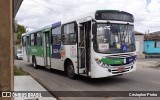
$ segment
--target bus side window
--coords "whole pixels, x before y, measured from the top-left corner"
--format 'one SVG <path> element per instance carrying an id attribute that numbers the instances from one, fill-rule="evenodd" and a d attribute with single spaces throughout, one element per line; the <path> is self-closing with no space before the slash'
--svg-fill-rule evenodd
<path id="1" fill-rule="evenodd" d="M 61 42 L 61 27 L 55 27 L 57 28 L 53 28 L 52 31 L 52 39 L 51 37 L 52 41 L 52 44 L 60 44 Z"/>
<path id="2" fill-rule="evenodd" d="M 65 44 L 75 44 L 76 42 L 76 32 L 75 23 L 70 23 L 63 26 L 63 32 L 62 37 L 64 45 Z"/>
<path id="3" fill-rule="evenodd" d="M 31 34 L 30 37 L 30 42 L 31 44 L 29 45 L 33 46 L 34 44 L 34 34 Z"/>
<path id="4" fill-rule="evenodd" d="M 37 33 L 35 33 L 34 36 L 34 45 L 37 45 Z"/>
<path id="5" fill-rule="evenodd" d="M 69 25 L 69 31 L 70 29 L 69 33 L 70 35 L 69 36 L 70 44 L 75 44 L 76 42 L 76 25 L 77 24 L 73 23 Z"/>
<path id="6" fill-rule="evenodd" d="M 64 44 L 65 38 L 64 34 L 63 33 L 61 39 Z"/>
<path id="7" fill-rule="evenodd" d="M 40 46 L 42 45 L 42 34 L 43 33 L 39 32 L 37 34 L 37 45 Z"/>
<path id="8" fill-rule="evenodd" d="M 63 34 L 64 33 L 62 37 L 63 37 L 63 40 L 64 44 L 69 44 L 68 29 L 68 25 L 65 25 L 64 28 Z"/>
<path id="9" fill-rule="evenodd" d="M 22 39 L 22 43 L 23 47 L 26 47 L 26 36 L 23 36 Z"/>

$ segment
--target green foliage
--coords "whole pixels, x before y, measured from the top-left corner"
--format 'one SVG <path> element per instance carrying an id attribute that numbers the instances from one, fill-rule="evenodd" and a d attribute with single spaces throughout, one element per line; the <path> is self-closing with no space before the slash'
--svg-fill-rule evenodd
<path id="1" fill-rule="evenodd" d="M 18 69 L 15 65 L 14 70 L 14 74 L 15 76 L 26 75 L 30 75 L 28 73 L 24 71 L 21 67 L 19 68 Z"/>
<path id="2" fill-rule="evenodd" d="M 20 44 L 21 42 L 21 37 L 23 33 L 27 32 L 27 27 L 26 27 L 22 25 L 18 24 L 16 31 L 15 31 L 17 35 L 17 39 L 16 44 Z"/>
<path id="3" fill-rule="evenodd" d="M 16 32 L 17 34 L 18 32 L 22 33 L 26 32 L 26 27 L 22 25 L 18 24 L 18 26 Z"/>

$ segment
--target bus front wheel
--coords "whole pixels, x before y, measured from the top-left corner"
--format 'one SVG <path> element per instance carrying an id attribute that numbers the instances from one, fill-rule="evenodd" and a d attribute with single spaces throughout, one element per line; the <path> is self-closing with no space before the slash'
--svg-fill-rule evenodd
<path id="1" fill-rule="evenodd" d="M 74 67 L 72 63 L 70 61 L 67 66 L 67 74 L 69 78 L 74 79 L 75 79 L 76 76 L 74 71 Z"/>
<path id="2" fill-rule="evenodd" d="M 32 64 L 35 69 L 37 69 L 38 68 L 37 64 L 36 59 L 34 56 L 32 59 Z"/>

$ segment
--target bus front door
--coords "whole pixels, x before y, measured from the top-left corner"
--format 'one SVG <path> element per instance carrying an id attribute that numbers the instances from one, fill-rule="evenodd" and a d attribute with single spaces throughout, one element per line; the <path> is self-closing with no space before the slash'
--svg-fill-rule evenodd
<path id="1" fill-rule="evenodd" d="M 49 31 L 48 31 L 44 33 L 44 63 L 45 67 L 50 68 L 50 45 L 49 41 L 50 43 L 49 38 Z"/>
<path id="2" fill-rule="evenodd" d="M 91 31 L 90 26 L 90 22 L 84 22 L 86 23 L 82 23 L 78 25 L 78 73 L 80 74 L 84 74 L 88 75 L 90 64 L 90 29 Z"/>

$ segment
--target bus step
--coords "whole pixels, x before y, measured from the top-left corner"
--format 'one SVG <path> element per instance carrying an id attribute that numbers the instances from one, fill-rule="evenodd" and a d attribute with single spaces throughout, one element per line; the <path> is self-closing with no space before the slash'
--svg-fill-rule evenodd
<path id="1" fill-rule="evenodd" d="M 51 69 L 52 68 L 48 65 L 44 67 L 47 69 Z"/>
<path id="2" fill-rule="evenodd" d="M 81 73 L 78 75 L 87 76 L 87 74 Z"/>
<path id="3" fill-rule="evenodd" d="M 84 48 L 86 47 L 77 47 L 80 49 Z"/>

